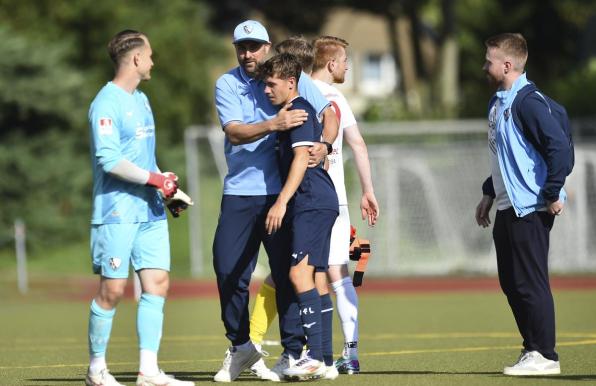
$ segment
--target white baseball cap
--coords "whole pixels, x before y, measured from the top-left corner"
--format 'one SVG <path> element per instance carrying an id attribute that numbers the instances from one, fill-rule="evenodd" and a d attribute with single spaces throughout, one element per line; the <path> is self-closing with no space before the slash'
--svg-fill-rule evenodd
<path id="1" fill-rule="evenodd" d="M 263 25 L 257 21 L 251 20 L 247 20 L 237 25 L 234 31 L 233 42 L 235 44 L 239 42 L 248 40 L 260 42 L 265 43 L 270 43 L 269 38 L 267 31 Z"/>

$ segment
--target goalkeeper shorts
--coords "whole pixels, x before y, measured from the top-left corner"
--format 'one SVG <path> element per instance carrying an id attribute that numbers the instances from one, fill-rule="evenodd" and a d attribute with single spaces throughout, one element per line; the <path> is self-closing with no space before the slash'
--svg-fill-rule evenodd
<path id="1" fill-rule="evenodd" d="M 170 246 L 167 219 L 158 221 L 141 223 L 105 224 L 92 225 L 91 232 L 91 249 L 93 272 L 107 278 L 127 278 L 129 274 L 129 266 L 131 261 L 134 270 L 151 269 L 170 270 Z"/>

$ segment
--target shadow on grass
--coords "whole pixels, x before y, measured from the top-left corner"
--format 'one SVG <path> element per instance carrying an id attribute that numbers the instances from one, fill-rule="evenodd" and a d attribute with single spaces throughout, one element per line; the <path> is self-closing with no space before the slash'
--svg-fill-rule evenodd
<path id="1" fill-rule="evenodd" d="M 500 372 L 474 372 L 434 371 L 411 371 L 390 370 L 386 371 L 361 371 L 359 375 L 485 375 L 512 378 L 516 377 L 505 376 Z M 518 379 L 540 379 L 558 381 L 564 380 L 575 381 L 579 381 L 596 380 L 596 374 L 578 374 L 576 375 L 562 375 L 540 376 L 536 376 L 518 377 Z"/>
<path id="2" fill-rule="evenodd" d="M 25 381 L 32 382 L 30 386 L 46 386 L 44 385 L 52 386 L 59 384 L 75 383 L 80 384 L 85 382 L 85 377 L 77 378 L 60 378 L 30 378 Z M 167 372 L 167 374 L 172 375 L 178 379 L 183 380 L 197 382 L 213 382 L 214 372 L 185 372 Z M 112 375 L 120 382 L 135 383 L 138 372 L 111 372 Z M 262 382 L 262 380 L 254 376 L 244 375 L 244 374 L 235 379 L 238 381 L 249 382 L 253 381 Z M 41 382 L 52 382 L 46 384 Z"/>
<path id="3" fill-rule="evenodd" d="M 445 372 L 437 371 L 410 371 L 402 370 L 404 371 L 396 370 L 389 370 L 385 371 L 379 370 L 381 371 L 360 371 L 359 375 L 502 375 L 502 372 L 451 372 L 443 371 Z"/>
<path id="4" fill-rule="evenodd" d="M 356 376 L 377 375 L 477 375 L 484 375 L 494 377 L 506 377 L 500 372 L 462 372 L 440 371 L 410 371 L 389 370 L 385 371 L 362 371 Z M 31 378 L 26 381 L 31 382 L 30 386 L 53 386 L 57 384 L 79 383 L 84 382 L 84 378 Z M 198 382 L 213 382 L 214 372 L 175 372 L 169 374 L 174 375 L 177 379 Z M 551 380 L 552 381 L 585 381 L 596 380 L 596 374 L 565 375 L 543 376 L 521 377 L 523 378 Z M 111 374 L 119 381 L 132 383 L 136 381 L 137 372 L 115 372 Z M 253 376 L 243 375 L 236 379 L 236 381 L 249 382 L 261 382 L 263 381 Z M 43 382 L 52 382 L 50 383 L 41 383 Z"/>

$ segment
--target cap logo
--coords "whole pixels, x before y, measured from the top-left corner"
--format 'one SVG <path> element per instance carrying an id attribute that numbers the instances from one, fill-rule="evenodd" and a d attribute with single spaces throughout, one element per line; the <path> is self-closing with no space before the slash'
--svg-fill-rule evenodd
<path id="1" fill-rule="evenodd" d="M 246 26 L 243 26 L 243 28 L 246 34 L 251 34 L 253 30 L 253 27 L 248 25 L 244 25 Z"/>

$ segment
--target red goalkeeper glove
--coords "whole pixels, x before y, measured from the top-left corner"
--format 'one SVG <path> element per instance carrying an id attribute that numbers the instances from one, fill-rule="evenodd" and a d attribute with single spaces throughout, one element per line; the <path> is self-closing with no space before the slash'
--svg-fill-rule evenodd
<path id="1" fill-rule="evenodd" d="M 177 182 L 178 178 L 175 174 L 171 172 L 159 173 L 150 172 L 149 178 L 146 184 L 155 187 L 163 198 L 166 199 L 173 197 L 177 190 L 178 186 Z"/>

